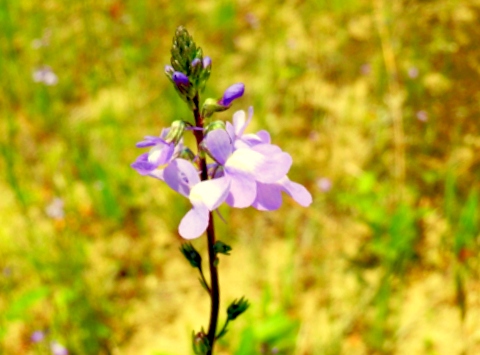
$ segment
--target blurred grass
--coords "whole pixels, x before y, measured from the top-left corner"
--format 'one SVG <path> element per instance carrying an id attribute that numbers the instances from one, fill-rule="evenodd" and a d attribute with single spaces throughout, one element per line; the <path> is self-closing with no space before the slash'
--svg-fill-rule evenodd
<path id="1" fill-rule="evenodd" d="M 249 312 L 230 327 L 229 334 L 219 346 L 219 354 L 426 354 L 476 354 L 480 352 L 479 214 L 478 197 L 480 175 L 479 90 L 480 52 L 478 48 L 480 8 L 479 0 L 389 1 L 378 0 L 261 2 L 202 1 L 173 3 L 165 1 L 0 1 L 0 172 L 0 354 L 44 354 L 47 350 L 29 340 L 35 330 L 48 330 L 48 340 L 62 343 L 74 354 L 188 354 L 190 331 L 206 325 L 208 302 L 191 270 L 178 252 L 181 241 L 175 230 L 189 204 L 156 181 L 140 177 L 128 166 L 140 152 L 133 146 L 142 136 L 157 134 L 174 119 L 191 117 L 163 74 L 174 29 L 183 23 L 213 62 L 213 72 L 205 96 L 218 97 L 230 83 L 245 82 L 246 94 L 233 109 L 256 108 L 250 131 L 268 129 L 275 142 L 291 153 L 295 161 L 290 178 L 307 186 L 315 197 L 313 206 L 305 210 L 286 199 L 282 210 L 268 213 L 221 208 L 228 224 L 217 223 L 219 236 L 234 247 L 232 255 L 220 261 L 223 304 L 244 295 L 253 303 Z M 55 86 L 33 81 L 34 71 L 48 65 L 59 79 Z M 221 114 L 227 120 L 233 111 Z M 194 243 L 204 249 L 202 239 Z"/>

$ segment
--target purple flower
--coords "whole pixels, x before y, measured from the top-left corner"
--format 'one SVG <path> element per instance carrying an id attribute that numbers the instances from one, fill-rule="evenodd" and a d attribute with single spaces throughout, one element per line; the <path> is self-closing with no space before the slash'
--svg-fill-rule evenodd
<path id="1" fill-rule="evenodd" d="M 332 186 L 332 182 L 329 178 L 323 177 L 317 180 L 317 185 L 319 189 L 323 192 L 327 192 L 331 190 Z"/>
<path id="2" fill-rule="evenodd" d="M 178 87 L 179 86 L 188 86 L 190 83 L 189 79 L 184 73 L 177 71 L 175 71 L 172 75 L 172 79 Z"/>
<path id="3" fill-rule="evenodd" d="M 242 83 L 236 83 L 227 88 L 224 93 L 222 98 L 220 99 L 219 104 L 223 106 L 230 106 L 232 102 L 236 99 L 240 98 L 244 93 L 244 84 Z"/>
<path id="4" fill-rule="evenodd" d="M 422 122 L 427 122 L 428 120 L 428 115 L 426 111 L 422 110 L 421 110 L 416 113 L 416 115 L 417 119 Z"/>
<path id="5" fill-rule="evenodd" d="M 179 232 L 182 237 L 186 239 L 193 239 L 198 237 L 207 229 L 209 218 L 209 211 L 213 211 L 225 200 L 228 187 L 221 183 L 220 184 L 214 180 L 200 181 L 198 172 L 194 166 L 189 161 L 182 159 L 175 159 L 165 168 L 163 176 L 165 181 L 171 188 L 189 199 L 192 204 L 192 208 L 183 218 L 179 226 Z"/>
<path id="6" fill-rule="evenodd" d="M 360 70 L 363 75 L 369 75 L 371 72 L 371 65 L 368 63 L 364 63 L 366 64 L 361 65 Z"/>
<path id="7" fill-rule="evenodd" d="M 56 74 L 52 71 L 51 67 L 47 66 L 42 66 L 34 70 L 32 75 L 34 82 L 40 82 L 48 86 L 52 86 L 57 84 L 58 82 L 58 78 Z"/>
<path id="8" fill-rule="evenodd" d="M 34 332 L 33 332 L 30 338 L 32 342 L 37 343 L 41 341 L 45 338 L 45 333 L 42 331 L 36 331 Z"/>
<path id="9" fill-rule="evenodd" d="M 68 355 L 69 352 L 68 351 L 64 346 L 59 343 L 54 341 L 50 345 L 50 347 L 52 355 Z"/>
<path id="10" fill-rule="evenodd" d="M 270 183 L 274 183 L 282 179 L 288 171 L 292 163 L 291 156 L 283 151 L 277 146 L 269 144 L 258 144 L 251 147 L 246 146 L 235 149 L 230 137 L 225 130 L 218 129 L 210 132 L 205 139 L 205 144 L 210 154 L 222 169 L 218 171 L 216 179 L 210 180 L 214 183 L 228 185 L 229 190 L 226 200 L 227 204 L 233 207 L 242 208 L 247 207 L 253 204 L 257 195 L 257 182 L 266 184 Z"/>
<path id="11" fill-rule="evenodd" d="M 54 219 L 63 219 L 65 215 L 64 208 L 64 203 L 62 199 L 57 197 L 52 200 L 52 201 L 45 209 L 46 214 L 51 218 Z"/>
<path id="12" fill-rule="evenodd" d="M 281 192 L 284 192 L 291 196 L 296 202 L 305 207 L 310 205 L 312 201 L 311 194 L 300 184 L 290 181 L 286 175 L 290 167 L 289 165 L 284 174 L 277 181 L 266 181 L 256 180 L 256 197 L 251 206 L 260 210 L 277 210 L 282 204 Z M 263 130 L 253 134 L 244 134 L 245 129 L 251 120 L 253 114 L 253 110 L 250 106 L 249 111 L 249 115 L 247 119 L 244 111 L 238 111 L 233 114 L 233 125 L 227 122 L 226 129 L 236 149 L 250 147 L 257 150 L 263 151 L 267 157 L 275 152 L 281 152 L 281 149 L 277 146 L 270 144 L 271 139 L 269 133 Z"/>
<path id="13" fill-rule="evenodd" d="M 418 68 L 414 67 L 410 67 L 408 70 L 408 76 L 413 79 L 417 78 L 419 74 L 419 72 Z"/>
<path id="14" fill-rule="evenodd" d="M 181 141 L 177 146 L 177 151 L 174 142 L 166 143 L 165 139 L 170 129 L 163 129 L 161 133 L 160 137 L 146 136 L 143 140 L 135 145 L 140 148 L 148 147 L 152 147 L 148 153 L 145 153 L 139 156 L 131 166 L 133 168 L 141 175 L 147 175 L 161 179 L 162 179 L 162 173 L 163 169 L 159 168 L 169 163 L 173 158 L 175 153 L 183 147 Z"/>

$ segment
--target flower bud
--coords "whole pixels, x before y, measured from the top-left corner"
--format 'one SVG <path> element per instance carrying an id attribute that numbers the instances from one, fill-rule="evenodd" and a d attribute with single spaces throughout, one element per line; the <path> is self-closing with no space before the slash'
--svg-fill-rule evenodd
<path id="1" fill-rule="evenodd" d="M 165 139 L 166 143 L 170 143 L 174 142 L 174 144 L 177 144 L 183 136 L 183 134 L 185 130 L 186 124 L 183 120 L 177 120 L 172 122 L 170 129 Z"/>
<path id="2" fill-rule="evenodd" d="M 165 65 L 165 74 L 169 77 L 171 78 L 173 74 L 175 71 L 173 67 L 169 65 Z"/>
<path id="3" fill-rule="evenodd" d="M 185 74 L 181 72 L 175 71 L 172 75 L 172 79 L 178 87 L 184 86 L 188 86 L 190 83 L 189 79 Z"/>
<path id="4" fill-rule="evenodd" d="M 207 56 L 203 58 L 203 68 L 206 69 L 210 69 L 212 64 L 212 61 L 210 57 Z"/>
<path id="5" fill-rule="evenodd" d="M 212 131 L 217 129 L 221 129 L 225 130 L 225 123 L 222 121 L 216 121 L 212 122 L 205 127 L 205 135 Z"/>
<path id="6" fill-rule="evenodd" d="M 230 246 L 220 241 L 218 241 L 214 244 L 213 248 L 216 254 L 221 254 L 230 255 L 229 253 L 232 249 Z"/>
<path id="7" fill-rule="evenodd" d="M 219 112 L 227 110 L 229 108 L 226 106 L 220 105 L 216 100 L 212 98 L 207 98 L 209 99 L 206 99 L 202 107 L 202 109 L 201 113 L 203 117 L 207 118 L 212 116 L 214 112 Z"/>
<path id="8" fill-rule="evenodd" d="M 224 93 L 222 98 L 220 99 L 218 103 L 223 106 L 229 107 L 234 100 L 240 98 L 244 93 L 244 84 L 242 83 L 236 83 L 227 88 Z"/>
<path id="9" fill-rule="evenodd" d="M 198 66 L 201 62 L 202 61 L 198 58 L 196 58 L 191 62 L 191 66 L 194 67 Z"/>
<path id="10" fill-rule="evenodd" d="M 249 305 L 248 301 L 246 300 L 242 297 L 242 298 L 238 300 L 234 300 L 227 310 L 227 317 L 228 321 L 236 319 L 237 317 L 243 313 L 248 309 Z"/>
<path id="11" fill-rule="evenodd" d="M 190 263 L 194 268 L 200 268 L 201 266 L 202 260 L 201 256 L 196 250 L 191 243 L 184 243 L 180 248 L 180 250 L 185 257 Z"/>
<path id="12" fill-rule="evenodd" d="M 205 355 L 210 349 L 209 341 L 207 336 L 203 330 L 202 328 L 202 331 L 196 334 L 193 331 L 192 336 L 192 346 L 195 354 L 200 355 Z"/>

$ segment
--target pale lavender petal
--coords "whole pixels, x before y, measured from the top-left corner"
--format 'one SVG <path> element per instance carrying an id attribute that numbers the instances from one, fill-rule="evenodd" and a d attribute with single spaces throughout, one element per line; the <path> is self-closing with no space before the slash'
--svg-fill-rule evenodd
<path id="1" fill-rule="evenodd" d="M 180 223 L 179 228 L 179 233 L 183 238 L 188 239 L 194 239 L 200 236 L 204 233 L 207 228 L 209 219 L 209 212 L 206 206 L 200 204 L 193 207 L 183 218 Z"/>
<path id="2" fill-rule="evenodd" d="M 284 152 L 277 153 L 271 156 L 265 155 L 251 149 L 242 148 L 236 150 L 227 161 L 225 165 L 226 171 L 233 174 L 238 171 L 247 173 L 251 176 L 254 176 L 257 181 L 267 183 L 272 183 L 277 181 L 286 175 L 290 168 L 292 163 L 292 159 L 290 155 Z"/>
<path id="3" fill-rule="evenodd" d="M 144 153 L 137 158 L 135 162 L 131 164 L 131 167 L 135 169 L 139 174 L 144 175 L 148 175 L 154 170 L 157 168 L 157 165 L 153 164 L 148 161 L 148 153 Z"/>
<path id="4" fill-rule="evenodd" d="M 281 148 L 279 146 L 270 144 L 259 144 L 252 147 L 252 150 L 256 151 L 262 154 L 267 156 L 277 154 L 282 152 Z"/>
<path id="5" fill-rule="evenodd" d="M 152 148 L 149 152 L 148 157 L 148 161 L 153 164 L 159 165 L 163 165 L 169 162 L 172 156 L 175 149 L 175 148 L 174 144 L 168 144 L 166 145 L 162 144 L 158 144 Z"/>
<path id="6" fill-rule="evenodd" d="M 229 194 L 226 200 L 226 203 L 233 207 L 239 208 L 243 208 L 247 207 L 251 205 L 255 199 L 256 193 L 256 184 L 254 180 L 247 174 L 238 171 L 235 175 L 229 175 L 230 179 L 230 189 Z"/>
<path id="7" fill-rule="evenodd" d="M 302 185 L 292 181 L 285 177 L 280 183 L 282 186 L 284 191 L 288 194 L 298 203 L 302 206 L 307 207 L 312 203 L 312 197 L 309 191 Z"/>
<path id="8" fill-rule="evenodd" d="M 230 136 L 225 130 L 221 129 L 216 129 L 209 132 L 205 138 L 205 144 L 208 150 L 212 156 L 216 161 L 222 165 L 224 165 L 228 158 L 232 153 L 233 148 Z"/>
<path id="9" fill-rule="evenodd" d="M 253 115 L 253 108 L 254 107 L 250 106 L 248 112 L 248 118 L 246 118 L 246 114 L 243 110 L 235 112 L 232 119 L 235 129 L 236 136 L 240 138 L 243 135 L 246 128 L 248 126 L 252 119 Z"/>
<path id="10" fill-rule="evenodd" d="M 217 208 L 220 204 L 224 202 L 229 192 L 230 183 L 230 179 L 226 177 L 223 177 L 214 179 L 211 180 L 203 181 L 197 184 L 191 189 L 189 197 L 193 205 L 199 204 L 203 204 L 211 211 Z"/>
<path id="11" fill-rule="evenodd" d="M 257 132 L 257 134 L 256 134 L 263 143 L 267 143 L 267 144 L 271 143 L 271 138 L 269 132 L 265 130 L 260 130 L 262 131 Z"/>
<path id="12" fill-rule="evenodd" d="M 184 196 L 188 197 L 190 193 L 190 189 L 198 183 L 200 182 L 200 177 L 199 179 L 198 173 L 194 166 L 189 161 L 182 159 L 174 159 L 164 170 L 163 178 L 168 185 L 170 187 Z"/>
<path id="13" fill-rule="evenodd" d="M 280 208 L 282 203 L 282 187 L 277 184 L 265 184 L 257 182 L 257 193 L 256 198 L 252 206 L 257 209 L 263 211 L 271 211 L 276 210 Z"/>
<path id="14" fill-rule="evenodd" d="M 225 129 L 229 135 L 232 141 L 234 141 L 236 139 L 235 128 L 229 121 L 228 122 L 227 120 Z"/>
<path id="15" fill-rule="evenodd" d="M 241 110 L 234 112 L 232 120 L 235 130 L 235 136 L 240 137 L 243 133 L 246 127 L 246 116 L 245 111 Z"/>

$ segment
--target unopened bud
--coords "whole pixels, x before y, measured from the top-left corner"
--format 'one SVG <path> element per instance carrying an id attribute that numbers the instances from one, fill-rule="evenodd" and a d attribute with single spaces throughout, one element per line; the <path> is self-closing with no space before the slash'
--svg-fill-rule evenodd
<path id="1" fill-rule="evenodd" d="M 242 298 L 238 300 L 234 300 L 230 306 L 228 307 L 227 312 L 228 320 L 233 320 L 243 313 L 248 309 L 249 305 L 248 301 L 246 300 L 242 297 Z"/>
<path id="2" fill-rule="evenodd" d="M 236 83 L 227 88 L 224 93 L 222 98 L 219 100 L 218 104 L 222 105 L 223 106 L 229 107 L 233 101 L 243 96 L 244 92 L 244 88 L 245 88 L 243 83 Z"/>
<path id="3" fill-rule="evenodd" d="M 166 142 L 169 143 L 174 142 L 174 144 L 177 144 L 183 136 L 183 134 L 185 130 L 186 124 L 184 121 L 180 120 L 175 120 L 177 121 L 172 122 L 170 129 L 165 139 Z"/>
<path id="4" fill-rule="evenodd" d="M 190 263 L 192 267 L 199 268 L 201 267 L 202 260 L 201 256 L 196 250 L 191 243 L 184 243 L 180 248 L 180 250 L 185 257 Z"/>

